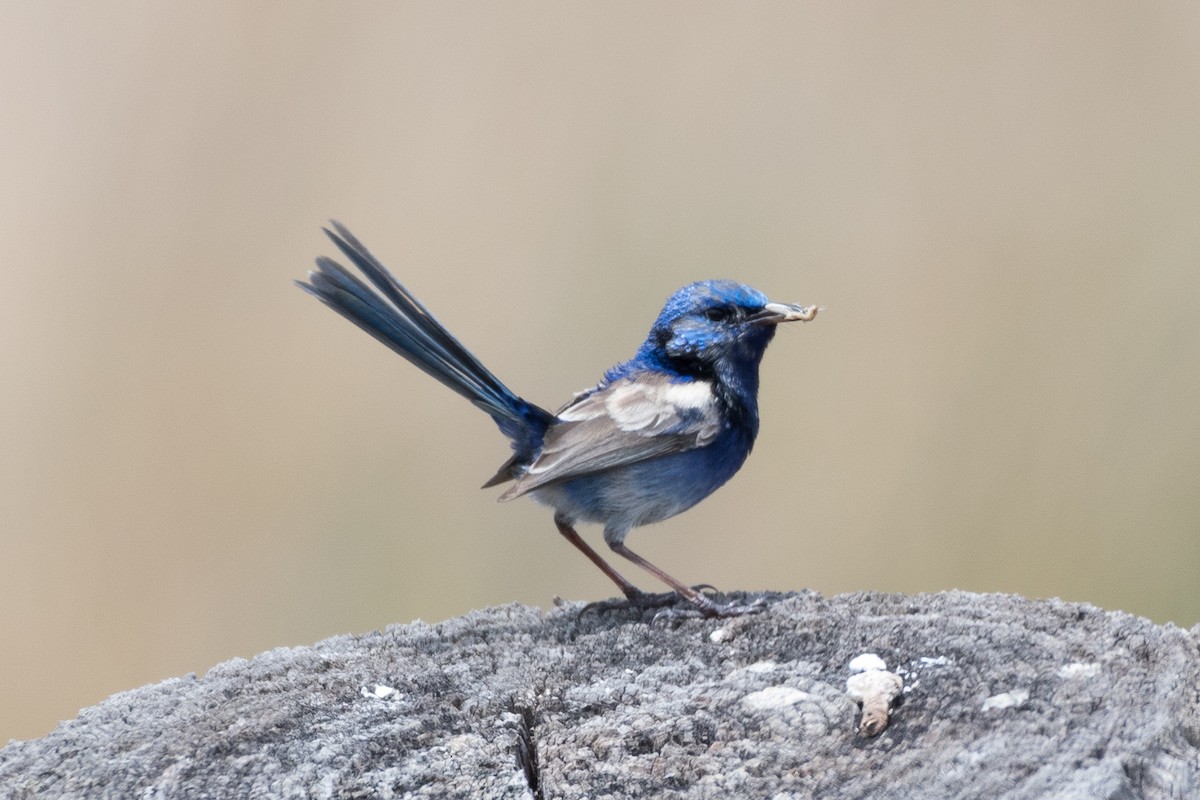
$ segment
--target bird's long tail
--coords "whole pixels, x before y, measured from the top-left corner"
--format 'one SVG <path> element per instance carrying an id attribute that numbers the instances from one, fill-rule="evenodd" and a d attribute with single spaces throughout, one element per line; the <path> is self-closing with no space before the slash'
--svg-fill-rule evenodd
<path id="1" fill-rule="evenodd" d="M 487 369 L 450 333 L 425 308 L 345 227 L 335 221 L 326 233 L 334 243 L 374 286 L 376 291 L 332 259 L 319 257 L 307 283 L 296 281 L 297 285 L 490 415 L 505 435 L 512 439 L 516 462 L 533 453 L 540 445 L 546 429 L 554 418 L 549 412 L 518 397 Z"/>

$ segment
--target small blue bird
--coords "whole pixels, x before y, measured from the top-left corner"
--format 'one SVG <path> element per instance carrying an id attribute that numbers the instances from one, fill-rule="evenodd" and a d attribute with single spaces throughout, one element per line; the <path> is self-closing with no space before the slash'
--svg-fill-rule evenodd
<path id="1" fill-rule="evenodd" d="M 513 454 L 483 487 L 513 482 L 499 499 L 508 500 L 525 495 L 554 508 L 557 530 L 617 584 L 629 605 L 654 608 L 684 597 L 704 617 L 733 616 L 757 610 L 757 605 L 718 604 L 697 588 L 685 585 L 629 549 L 624 541 L 631 528 L 664 520 L 692 507 L 731 478 L 749 455 L 759 427 L 757 400 L 760 361 L 780 322 L 813 320 L 819 308 L 770 302 L 757 290 L 730 280 L 708 280 L 685 286 L 670 297 L 634 357 L 608 370 L 596 386 L 581 393 L 554 414 L 517 396 L 490 372 L 345 228 L 335 221 L 325 233 L 373 285 L 373 289 L 331 258 L 319 257 L 307 283 L 296 284 L 491 416 L 512 445 Z M 671 587 L 674 593 L 644 594 L 601 557 L 574 529 L 577 522 L 603 523 L 606 545 Z"/>

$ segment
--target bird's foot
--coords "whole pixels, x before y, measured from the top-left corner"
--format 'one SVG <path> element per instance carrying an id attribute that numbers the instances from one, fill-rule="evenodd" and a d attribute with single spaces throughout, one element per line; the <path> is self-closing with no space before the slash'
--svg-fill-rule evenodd
<path id="1" fill-rule="evenodd" d="M 673 623 L 688 619 L 729 618 L 761 613 L 767 606 L 765 599 L 759 598 L 749 603 L 718 603 L 702 595 L 697 599 L 703 602 L 691 601 L 688 607 L 676 607 L 663 608 L 654 615 L 652 623 Z"/>
<path id="2" fill-rule="evenodd" d="M 720 593 L 716 588 L 708 584 L 701 584 L 691 587 L 693 595 L 685 596 L 677 592 L 649 593 L 638 590 L 623 597 L 589 603 L 579 613 L 593 612 L 598 614 L 612 611 L 635 610 L 641 612 L 659 609 L 651 621 L 655 622 L 669 622 L 689 619 L 733 617 L 757 613 L 763 610 L 767 604 L 761 598 L 749 603 L 719 603 L 712 598 Z"/>
<path id="3" fill-rule="evenodd" d="M 633 593 L 628 594 L 624 597 L 592 602 L 584 606 L 580 611 L 580 615 L 590 612 L 599 614 L 615 611 L 631 610 L 644 611 L 656 609 L 662 609 L 683 602 L 687 602 L 685 598 L 676 592 L 651 593 L 638 590 Z M 698 593 L 705 588 L 712 588 L 705 585 L 694 587 Z"/>

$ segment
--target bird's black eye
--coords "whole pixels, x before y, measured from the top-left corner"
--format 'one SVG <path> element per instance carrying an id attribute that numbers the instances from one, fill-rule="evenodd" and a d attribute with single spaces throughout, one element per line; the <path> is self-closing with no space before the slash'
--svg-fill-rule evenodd
<path id="1" fill-rule="evenodd" d="M 730 319 L 733 313 L 729 307 L 721 306 L 715 306 L 705 310 L 704 315 L 710 321 L 719 323 Z"/>

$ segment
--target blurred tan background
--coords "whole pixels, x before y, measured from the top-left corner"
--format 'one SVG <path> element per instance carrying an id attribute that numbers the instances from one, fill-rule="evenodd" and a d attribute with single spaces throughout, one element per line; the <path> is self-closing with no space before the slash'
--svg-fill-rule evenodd
<path id="1" fill-rule="evenodd" d="M 1200 144 L 1200 5 L 1193 3 L 858 4 L 12 3 L 0 8 L 0 245 L 0 739 L 36 737 L 108 694 L 274 648 L 502 603 L 606 598 L 614 587 L 555 533 L 548 510 L 476 489 L 508 454 L 491 421 L 289 284 L 332 247 L 318 231 L 328 216 L 342 219 L 515 391 L 553 408 L 634 351 L 667 294 L 694 278 L 737 277 L 784 301 L 826 305 L 817 322 L 782 330 L 763 363 L 762 434 L 746 469 L 696 511 L 632 535 L 632 546 L 683 579 L 727 588 L 922 591 L 956 588 L 1069 598 L 1189 626 L 1200 620 Z"/>

